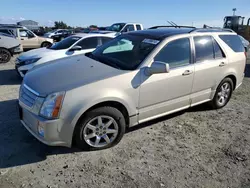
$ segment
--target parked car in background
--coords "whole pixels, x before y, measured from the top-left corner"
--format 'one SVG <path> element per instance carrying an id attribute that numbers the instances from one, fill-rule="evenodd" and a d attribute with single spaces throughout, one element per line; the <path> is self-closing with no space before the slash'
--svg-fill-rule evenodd
<path id="1" fill-rule="evenodd" d="M 9 62 L 11 58 L 14 54 L 21 53 L 23 50 L 19 40 L 18 40 L 12 35 L 7 34 L 5 33 L 1 33 L 0 31 L 0 64 Z"/>
<path id="2" fill-rule="evenodd" d="M 13 35 L 19 40 L 22 46 L 23 50 L 33 49 L 42 47 L 46 47 L 51 45 L 53 44 L 53 40 L 52 39 L 40 37 L 35 34 L 31 31 L 20 26 L 0 26 L 0 32 L 8 34 Z"/>
<path id="3" fill-rule="evenodd" d="M 237 34 L 229 31 L 204 29 L 184 28 L 169 28 L 167 29 L 155 29 L 125 33 L 98 48 L 93 52 L 84 56 L 77 56 L 57 60 L 48 66 L 43 66 L 29 72 L 25 77 L 20 89 L 19 101 L 21 122 L 32 135 L 45 144 L 50 145 L 70 146 L 74 143 L 80 148 L 87 150 L 104 149 L 116 145 L 122 138 L 127 127 L 132 126 L 203 103 L 209 102 L 214 109 L 222 108 L 228 103 L 233 91 L 241 85 L 243 80 L 246 61 L 245 50 Z M 121 46 L 126 44 L 126 48 Z"/>
<path id="4" fill-rule="evenodd" d="M 142 24 L 136 23 L 116 23 L 112 25 L 107 29 L 107 30 L 119 33 L 124 33 L 132 31 L 143 30 L 143 28 Z"/>
<path id="5" fill-rule="evenodd" d="M 72 36 L 71 36 L 57 43 L 48 48 L 42 48 L 33 50 L 23 53 L 17 58 L 16 63 L 16 69 L 21 77 L 25 77 L 23 76 L 31 69 L 38 65 L 44 64 L 56 59 L 58 59 L 66 57 L 70 57 L 75 55 L 84 54 L 90 52 L 92 52 L 96 47 L 101 45 L 109 41 L 114 37 L 100 34 L 77 34 Z"/>
<path id="6" fill-rule="evenodd" d="M 67 29 L 59 29 L 52 31 L 45 34 L 44 33 L 44 37 L 52 38 L 54 42 L 58 42 L 71 35 L 72 33 L 72 31 Z"/>

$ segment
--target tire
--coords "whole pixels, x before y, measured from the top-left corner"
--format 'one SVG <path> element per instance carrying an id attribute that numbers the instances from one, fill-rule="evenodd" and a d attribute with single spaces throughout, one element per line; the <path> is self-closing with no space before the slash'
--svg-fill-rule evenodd
<path id="1" fill-rule="evenodd" d="M 119 143 L 125 133 L 126 124 L 125 119 L 122 113 L 117 109 L 113 107 L 105 106 L 107 107 L 102 107 L 94 109 L 86 113 L 83 118 L 76 126 L 74 133 L 74 137 L 76 145 L 80 149 L 89 151 L 92 150 L 100 150 L 112 147 Z M 113 124 L 108 125 L 111 121 Z M 99 121 L 100 119 L 101 117 L 101 121 Z"/>
<path id="2" fill-rule="evenodd" d="M 212 107 L 215 109 L 219 109 L 224 107 L 225 106 L 226 106 L 230 99 L 232 94 L 234 85 L 232 80 L 230 78 L 226 78 L 222 80 L 222 81 L 219 85 L 214 96 L 213 100 L 211 102 Z M 222 89 L 223 87 L 224 89 L 224 90 Z M 224 98 L 224 100 L 221 99 Z"/>
<path id="3" fill-rule="evenodd" d="M 51 43 L 49 42 L 43 42 L 41 45 L 42 49 L 44 47 L 50 47 L 51 45 Z"/>
<path id="4" fill-rule="evenodd" d="M 0 64 L 9 62 L 11 58 L 11 54 L 9 50 L 8 52 L 8 50 L 4 48 L 0 48 Z"/>

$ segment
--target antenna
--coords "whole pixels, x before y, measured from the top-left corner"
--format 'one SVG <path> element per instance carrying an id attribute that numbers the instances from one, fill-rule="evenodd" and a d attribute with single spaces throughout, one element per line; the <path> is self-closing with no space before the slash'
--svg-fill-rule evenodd
<path id="1" fill-rule="evenodd" d="M 166 21 L 172 26 L 176 26 L 174 25 L 172 25 L 174 24 L 169 21 Z"/>

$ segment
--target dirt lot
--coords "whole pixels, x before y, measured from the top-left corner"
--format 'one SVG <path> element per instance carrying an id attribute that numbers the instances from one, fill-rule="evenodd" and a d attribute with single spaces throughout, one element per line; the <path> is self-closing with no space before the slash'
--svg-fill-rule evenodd
<path id="1" fill-rule="evenodd" d="M 14 70 L 14 62 L 4 65 L 0 65 L 0 187 L 77 187 L 130 187 L 178 187 L 241 188 L 250 187 L 250 64 L 247 65 L 246 76 L 242 86 L 234 94 L 229 104 L 223 109 L 216 111 L 211 110 L 205 106 L 199 106 L 186 111 L 152 121 L 129 130 L 119 145 L 111 149 L 95 152 L 83 152 L 73 149 L 46 146 L 40 143 L 22 127 L 19 121 L 16 106 L 20 82 Z"/>

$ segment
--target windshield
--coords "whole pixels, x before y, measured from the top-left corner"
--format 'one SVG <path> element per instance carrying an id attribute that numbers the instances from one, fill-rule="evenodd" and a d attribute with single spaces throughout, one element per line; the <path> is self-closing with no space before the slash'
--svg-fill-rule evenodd
<path id="1" fill-rule="evenodd" d="M 61 41 L 57 43 L 56 43 L 49 48 L 55 50 L 67 49 L 73 45 L 75 43 L 81 39 L 81 37 L 73 36 L 69 36 L 71 37 L 68 37 Z"/>
<path id="2" fill-rule="evenodd" d="M 101 62 L 105 64 L 107 64 L 113 67 L 124 70 L 132 70 L 136 69 L 147 56 L 155 47 L 160 41 L 146 38 L 144 36 L 140 36 L 130 35 L 126 34 L 128 35 L 123 35 L 119 36 L 95 50 L 89 57 Z"/>
<path id="3" fill-rule="evenodd" d="M 111 31 L 120 32 L 121 30 L 125 25 L 125 23 L 119 23 L 115 24 L 112 24 L 114 25 L 110 26 L 108 30 Z"/>

